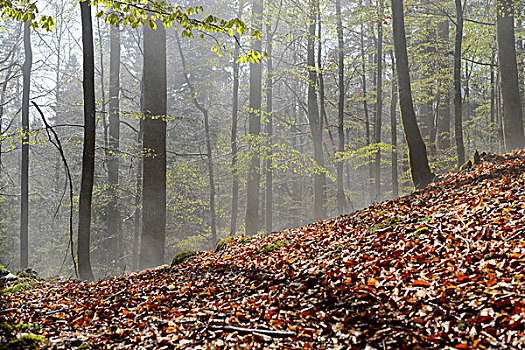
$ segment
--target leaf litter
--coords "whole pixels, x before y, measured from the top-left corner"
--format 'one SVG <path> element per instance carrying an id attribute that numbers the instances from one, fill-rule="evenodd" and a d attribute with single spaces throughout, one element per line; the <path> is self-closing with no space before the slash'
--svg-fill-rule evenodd
<path id="1" fill-rule="evenodd" d="M 503 155 L 486 155 L 483 163 L 466 173 L 450 174 L 442 181 L 398 199 L 384 202 L 349 215 L 250 239 L 234 236 L 220 252 L 200 252 L 193 258 L 170 267 L 164 266 L 93 283 L 75 281 L 39 284 L 33 289 L 0 297 L 0 324 L 38 324 L 32 333 L 47 339 L 40 347 L 52 349 L 90 348 L 95 349 L 360 349 L 413 349 L 432 348 L 465 349 L 525 349 L 525 150 Z"/>

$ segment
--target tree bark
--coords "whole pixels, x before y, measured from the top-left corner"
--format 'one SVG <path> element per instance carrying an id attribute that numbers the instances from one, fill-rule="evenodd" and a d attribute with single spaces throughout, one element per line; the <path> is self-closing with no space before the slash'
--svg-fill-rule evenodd
<path id="1" fill-rule="evenodd" d="M 272 59 L 273 47 L 273 39 L 271 17 L 267 26 L 267 52 L 270 58 L 268 59 L 267 68 L 266 112 L 266 129 L 267 143 L 266 166 L 266 182 L 265 195 L 266 199 L 265 204 L 266 205 L 265 212 L 265 231 L 268 233 L 272 232 L 273 228 L 273 178 L 272 159 L 273 153 L 272 149 L 273 141 L 273 63 Z"/>
<path id="2" fill-rule="evenodd" d="M 456 30 L 455 39 L 454 62 L 454 101 L 455 123 L 455 137 L 456 151 L 458 159 L 458 170 L 465 162 L 465 151 L 463 138 L 462 115 L 462 103 L 461 80 L 462 39 L 463 33 L 463 10 L 461 0 L 455 0 L 456 10 Z"/>
<path id="3" fill-rule="evenodd" d="M 29 191 L 28 185 L 29 179 L 29 104 L 31 85 L 32 51 L 31 44 L 31 30 L 29 26 L 29 22 L 25 22 L 24 27 L 24 44 L 25 60 L 22 68 L 23 76 L 22 118 L 22 148 L 21 171 L 21 208 L 20 231 L 20 268 L 24 269 L 28 268 L 28 234 L 29 212 L 29 201 L 28 203 Z"/>
<path id="4" fill-rule="evenodd" d="M 426 147 L 421 136 L 413 106 L 410 77 L 407 52 L 406 47 L 406 38 L 404 26 L 403 0 L 392 0 L 393 35 L 399 90 L 399 96 L 402 122 L 406 140 L 408 147 L 410 167 L 413 183 L 416 189 L 420 189 L 425 187 L 432 182 L 434 175 L 430 170 L 426 151 Z"/>
<path id="5" fill-rule="evenodd" d="M 247 185 L 247 202 L 245 224 L 246 235 L 255 235 L 258 229 L 259 200 L 260 180 L 260 167 L 259 140 L 261 125 L 261 110 L 262 88 L 262 62 L 258 63 L 250 62 L 250 68 L 249 121 L 249 138 L 251 145 L 251 153 Z M 252 11 L 252 27 L 256 30 L 260 32 L 262 27 L 263 5 L 262 0 L 254 0 Z M 253 49 L 258 52 L 262 52 L 262 44 L 261 40 L 254 38 Z"/>
<path id="6" fill-rule="evenodd" d="M 122 265 L 123 248 L 122 245 L 122 235 L 119 229 L 120 225 L 120 216 L 118 204 L 119 192 L 119 161 L 120 157 L 119 152 L 120 124 L 119 115 L 120 75 L 120 32 L 119 28 L 115 26 L 111 26 L 110 39 L 110 75 L 109 98 L 109 109 L 108 172 L 109 196 L 107 219 L 107 228 L 110 239 L 110 249 L 109 256 L 118 261 L 118 265 Z"/>
<path id="7" fill-rule="evenodd" d="M 90 232 L 91 214 L 92 194 L 94 178 L 95 152 L 95 126 L 96 122 L 95 107 L 94 54 L 91 10 L 88 0 L 80 1 L 82 26 L 83 62 L 83 84 L 84 106 L 84 141 L 82 163 L 82 169 L 79 204 L 78 241 L 77 251 L 79 274 L 80 279 L 90 281 L 94 280 L 90 258 Z"/>
<path id="8" fill-rule="evenodd" d="M 184 78 L 190 90 L 191 99 L 198 110 L 203 114 L 204 120 L 207 155 L 207 160 L 210 191 L 209 197 L 210 205 L 210 214 L 211 218 L 210 222 L 210 226 L 212 234 L 212 242 L 211 246 L 215 247 L 217 243 L 216 216 L 215 199 L 216 191 L 213 168 L 213 156 L 212 151 L 208 109 L 201 104 L 197 98 L 195 89 L 187 73 L 187 66 L 178 35 L 176 35 L 177 46 L 178 48 L 182 64 Z"/>
<path id="9" fill-rule="evenodd" d="M 449 60 L 447 55 L 449 42 L 449 23 L 448 19 L 438 23 L 437 31 L 438 41 L 438 50 L 442 53 L 442 57 L 440 61 L 439 71 L 441 76 L 439 83 L 439 88 L 438 93 L 439 97 L 438 102 L 436 133 L 437 141 L 437 148 L 443 150 L 450 147 L 450 143 L 451 131 L 450 126 L 451 122 L 450 109 L 450 102 L 449 67 Z"/>
<path id="10" fill-rule="evenodd" d="M 156 31 L 147 25 L 143 27 L 144 53 L 143 76 L 144 81 L 143 144 L 142 212 L 142 232 L 139 265 L 140 269 L 155 267 L 164 263 L 164 253 L 166 221 L 166 122 L 167 100 L 166 55 L 166 31 L 161 20 L 156 19 Z"/>
<path id="11" fill-rule="evenodd" d="M 231 158 L 232 174 L 232 203 L 230 227 L 230 236 L 235 235 L 237 230 L 238 210 L 239 184 L 239 179 L 237 165 L 237 155 L 238 151 L 237 140 L 238 116 L 239 94 L 239 64 L 237 61 L 240 54 L 239 37 L 236 33 L 236 40 L 232 65 L 233 71 L 233 86 L 232 109 L 231 145 L 231 150 L 232 154 Z M 240 0 L 237 18 L 241 18 L 244 2 Z"/>
<path id="12" fill-rule="evenodd" d="M 515 42 L 514 19 L 515 18 L 513 0 L 497 0 L 497 19 L 496 23 L 499 65 L 503 114 L 503 123 L 504 145 L 506 151 L 525 147 L 525 139 L 523 127 L 521 99 L 518 81 L 518 75 Z"/>
<path id="13" fill-rule="evenodd" d="M 392 180 L 392 193 L 395 200 L 399 195 L 398 165 L 397 135 L 397 103 L 398 99 L 396 75 L 394 54 L 390 51 L 393 72 L 392 73 L 392 83 L 391 102 L 390 106 L 391 128 L 392 157 L 392 174 L 391 172 Z"/>
<path id="14" fill-rule="evenodd" d="M 314 161 L 319 168 L 324 168 L 324 159 L 322 147 L 322 133 L 316 92 L 317 72 L 315 62 L 315 35 L 316 35 L 318 0 L 309 0 L 310 4 L 307 55 L 308 77 L 308 98 L 307 107 L 309 123 L 311 132 L 314 151 Z M 320 220 L 326 217 L 324 205 L 326 200 L 325 195 L 325 190 L 326 178 L 325 174 L 316 172 L 314 176 L 314 220 Z"/>
<path id="15" fill-rule="evenodd" d="M 383 0 L 378 0 L 378 24 L 377 31 L 378 29 L 377 52 L 377 71 L 376 94 L 376 113 L 375 117 L 374 142 L 377 144 L 381 143 L 382 116 L 383 92 L 383 46 Z M 380 203 L 381 199 L 381 150 L 378 145 L 375 153 L 374 166 L 374 185 L 375 201 Z"/>
<path id="16" fill-rule="evenodd" d="M 337 25 L 338 49 L 338 88 L 339 92 L 338 101 L 338 152 L 343 153 L 345 150 L 344 119 L 345 95 L 344 70 L 344 37 L 342 21 L 341 4 L 341 0 L 336 0 L 335 5 L 336 9 Z M 336 171 L 337 191 L 337 200 L 338 214 L 343 215 L 346 209 L 346 199 L 344 189 L 343 177 L 344 161 L 337 161 Z"/>

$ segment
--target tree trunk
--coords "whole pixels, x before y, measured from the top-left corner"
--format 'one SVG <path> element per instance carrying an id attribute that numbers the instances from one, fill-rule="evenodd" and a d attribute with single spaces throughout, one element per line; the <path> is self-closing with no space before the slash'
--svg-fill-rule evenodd
<path id="1" fill-rule="evenodd" d="M 382 87 L 383 79 L 383 15 L 383 0 L 378 0 L 378 26 L 377 55 L 377 71 L 376 94 L 376 110 L 374 134 L 374 142 L 377 144 L 381 143 L 382 115 L 382 103 L 383 99 L 382 97 L 383 91 Z M 380 203 L 381 199 L 381 150 L 378 145 L 375 153 L 374 166 L 374 185 L 375 201 Z"/>
<path id="2" fill-rule="evenodd" d="M 397 103 L 398 99 L 397 86 L 395 66 L 395 60 L 392 51 L 390 51 L 393 72 L 392 73 L 392 83 L 391 102 L 390 106 L 391 128 L 392 155 L 392 192 L 394 200 L 399 196 L 398 163 L 397 138 Z"/>
<path id="3" fill-rule="evenodd" d="M 454 62 L 454 101 L 455 123 L 455 137 L 456 151 L 458 158 L 458 170 L 465 162 L 465 152 L 463 139 L 462 120 L 462 104 L 461 81 L 462 35 L 463 35 L 463 10 L 461 0 L 455 0 L 456 10 L 456 30 L 455 39 Z"/>
<path id="4" fill-rule="evenodd" d="M 237 230 L 238 208 L 239 186 L 239 181 L 237 165 L 237 155 L 238 151 L 237 140 L 238 116 L 239 94 L 239 64 L 237 61 L 240 54 L 240 47 L 238 41 L 239 37 L 236 33 L 236 40 L 232 65 L 233 71 L 233 86 L 232 109 L 231 147 L 232 157 L 231 155 L 232 175 L 232 195 L 230 231 L 230 236 L 235 235 Z M 237 18 L 241 18 L 244 2 L 240 0 Z"/>
<path id="5" fill-rule="evenodd" d="M 90 230 L 91 214 L 92 194 L 94 178 L 95 154 L 95 126 L 96 122 L 95 107 L 94 55 L 93 40 L 93 34 L 91 12 L 88 0 L 80 1 L 82 25 L 83 61 L 83 84 L 84 106 L 84 138 L 79 206 L 78 239 L 78 245 L 77 249 L 79 274 L 80 279 L 90 281 L 94 280 L 90 258 Z"/>
<path id="6" fill-rule="evenodd" d="M 119 229 L 120 225 L 120 216 L 118 204 L 119 190 L 119 161 L 120 157 L 119 152 L 120 123 L 119 116 L 120 74 L 120 32 L 119 28 L 115 26 L 111 26 L 110 39 L 110 75 L 109 98 L 109 128 L 108 173 L 109 197 L 107 219 L 107 228 L 111 243 L 109 245 L 110 249 L 109 256 L 118 261 L 118 265 L 122 265 L 123 248 L 122 245 L 122 235 Z"/>
<path id="7" fill-rule="evenodd" d="M 210 217 L 211 215 L 210 225 L 212 233 L 212 242 L 211 246 L 214 247 L 217 243 L 216 217 L 215 200 L 215 196 L 216 194 L 213 167 L 213 157 L 211 143 L 211 139 L 209 121 L 209 114 L 208 109 L 201 104 L 197 98 L 194 86 L 189 78 L 187 71 L 187 66 L 178 35 L 176 35 L 177 46 L 179 51 L 185 80 L 190 90 L 191 99 L 198 110 L 202 113 L 204 118 L 205 134 L 207 153 L 207 160 L 209 179 L 210 192 L 209 196 L 210 206 Z"/>
<path id="8" fill-rule="evenodd" d="M 135 196 L 134 226 L 133 247 L 133 270 L 136 271 L 139 269 L 139 264 L 141 231 L 141 210 L 142 188 L 143 155 L 139 153 L 137 160 Z M 143 119 L 139 119 L 139 131 L 137 137 L 137 150 L 140 150 L 142 145 L 143 123 Z M 143 85 L 141 82 L 141 110 L 143 110 Z"/>
<path id="9" fill-rule="evenodd" d="M 438 95 L 439 95 L 438 103 L 436 132 L 437 142 L 437 148 L 443 150 L 450 147 L 450 139 L 451 135 L 450 124 L 450 90 L 448 74 L 449 70 L 449 60 L 447 55 L 449 43 L 449 23 L 448 19 L 438 23 L 437 33 L 438 39 L 438 49 L 442 54 L 441 63 L 439 68 L 440 76 Z"/>
<path id="10" fill-rule="evenodd" d="M 425 187 L 432 182 L 434 175 L 430 170 L 426 151 L 426 147 L 421 136 L 414 111 L 413 104 L 407 52 L 406 47 L 406 38 L 404 26 L 403 0 L 392 0 L 393 35 L 399 90 L 399 96 L 402 122 L 406 140 L 408 147 L 410 167 L 413 183 L 416 189 L 420 189 Z"/>
<path id="11" fill-rule="evenodd" d="M 24 269 L 28 268 L 28 239 L 29 205 L 28 201 L 29 161 L 29 104 L 31 84 L 30 80 L 31 76 L 32 61 L 31 34 L 31 30 L 29 26 L 29 22 L 25 22 L 24 27 L 24 42 L 25 60 L 22 68 L 23 74 L 23 86 L 22 109 L 22 148 L 21 171 L 21 208 L 20 231 L 20 268 Z"/>
<path id="12" fill-rule="evenodd" d="M 265 231 L 268 233 L 272 232 L 273 228 L 273 179 L 272 158 L 273 154 L 272 150 L 273 140 L 273 63 L 272 59 L 273 47 L 273 39 L 271 17 L 267 26 L 267 52 L 270 58 L 268 59 L 267 68 L 267 74 L 266 109 L 267 114 L 266 119 L 267 148 L 266 163 L 266 191 L 265 195 L 266 199 L 265 218 Z"/>
<path id="13" fill-rule="evenodd" d="M 251 144 L 251 156 L 247 184 L 247 202 L 245 224 L 246 235 L 255 235 L 258 229 L 259 196 L 260 184 L 260 170 L 259 139 L 261 124 L 260 116 L 261 118 L 262 80 L 262 62 L 258 63 L 250 62 L 250 85 L 249 108 L 250 112 L 249 117 L 249 140 Z M 252 11 L 252 27 L 260 32 L 262 27 L 263 5 L 262 0 L 254 0 Z M 262 51 L 262 41 L 254 38 L 253 49 L 258 52 Z"/>
<path id="14" fill-rule="evenodd" d="M 314 152 L 314 160 L 318 167 L 324 168 L 324 159 L 322 147 L 322 134 L 316 91 L 317 72 L 315 62 L 315 40 L 317 21 L 318 0 L 310 0 L 310 6 L 309 22 L 308 37 L 307 57 L 308 75 L 308 101 L 307 106 L 309 123 L 312 137 Z M 326 215 L 324 206 L 325 202 L 325 188 L 326 178 L 325 174 L 316 172 L 314 176 L 314 220 L 322 220 Z"/>
<path id="15" fill-rule="evenodd" d="M 345 95 L 344 72 L 344 36 L 342 23 L 341 0 L 336 0 L 335 6 L 336 6 L 337 27 L 338 47 L 338 88 L 339 92 L 338 101 L 338 152 L 343 153 L 345 150 L 344 119 Z M 344 191 L 343 177 L 344 161 L 337 161 L 336 171 L 337 191 L 337 200 L 338 214 L 343 215 L 346 209 L 346 199 Z"/>
<path id="16" fill-rule="evenodd" d="M 513 0 L 497 0 L 497 36 L 499 67 L 501 83 L 501 91 L 503 111 L 503 123 L 504 145 L 506 151 L 517 149 L 525 146 L 525 139 L 523 127 L 521 99 L 518 81 L 518 75 L 515 42 L 514 21 L 515 15 L 514 11 Z"/>
<path id="17" fill-rule="evenodd" d="M 142 213 L 142 232 L 139 265 L 140 269 L 154 267 L 164 263 L 164 253 L 166 221 L 166 122 L 167 100 L 166 55 L 166 31 L 161 20 L 156 19 L 156 31 L 145 24 L 143 28 L 144 52 L 143 74 L 144 84 L 143 158 Z"/>
<path id="18" fill-rule="evenodd" d="M 365 51 L 364 34 L 364 26 L 361 22 L 360 35 L 361 62 L 362 78 L 363 104 L 364 113 L 365 119 L 365 138 L 366 146 L 370 146 L 371 142 L 370 124 L 370 120 L 368 106 L 368 94 L 367 90 L 366 67 Z M 370 202 L 374 200 L 372 194 L 373 190 L 372 186 L 370 182 L 373 176 L 372 171 L 372 165 L 371 162 L 368 166 L 369 174 L 368 182 L 370 198 Z M 360 0 L 359 7 L 363 7 L 362 0 Z"/>

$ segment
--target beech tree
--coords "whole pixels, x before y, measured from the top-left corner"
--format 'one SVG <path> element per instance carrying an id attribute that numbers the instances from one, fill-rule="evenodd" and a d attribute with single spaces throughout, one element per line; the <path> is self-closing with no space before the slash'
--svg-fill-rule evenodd
<path id="1" fill-rule="evenodd" d="M 434 176 L 430 169 L 426 151 L 426 147 L 421 136 L 413 106 L 409 67 L 406 45 L 406 38 L 404 22 L 403 0 L 392 0 L 392 17 L 393 35 L 397 74 L 399 90 L 399 97 L 402 123 L 406 141 L 408 146 L 410 167 L 413 183 L 416 189 L 424 188 L 433 180 Z"/>
<path id="2" fill-rule="evenodd" d="M 517 60 L 516 55 L 514 21 L 515 19 L 514 0 L 498 0 L 496 9 L 497 13 L 497 20 L 496 22 L 497 32 L 498 57 L 500 77 L 501 94 L 503 109 L 503 123 L 504 141 L 505 149 L 509 151 L 520 148 L 525 147 L 525 138 L 523 128 L 522 106 L 518 78 Z"/>

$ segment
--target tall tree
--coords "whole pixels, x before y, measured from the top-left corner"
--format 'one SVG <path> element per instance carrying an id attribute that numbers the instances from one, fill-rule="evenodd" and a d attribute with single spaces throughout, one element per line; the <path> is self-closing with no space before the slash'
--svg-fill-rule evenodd
<path id="1" fill-rule="evenodd" d="M 397 84 L 395 66 L 395 62 L 394 55 L 390 49 L 390 54 L 392 65 L 392 83 L 391 102 L 390 106 L 391 128 L 392 159 L 392 192 L 393 198 L 397 198 L 399 195 L 398 172 L 398 160 L 397 137 L 397 100 L 398 102 Z"/>
<path id="2" fill-rule="evenodd" d="M 318 0 L 309 0 L 309 15 L 308 28 L 307 51 L 308 83 L 307 108 L 308 116 L 314 151 L 314 160 L 317 166 L 323 168 L 324 166 L 324 158 L 322 146 L 322 132 L 316 90 L 317 74 L 317 70 L 315 62 L 315 42 L 316 34 L 315 30 L 317 25 Z M 322 220 L 326 216 L 325 205 L 325 192 L 326 176 L 324 172 L 315 171 L 314 180 L 314 220 Z"/>
<path id="3" fill-rule="evenodd" d="M 448 55 L 444 54 L 448 52 L 449 44 L 449 20 L 446 19 L 438 23 L 437 27 L 438 49 L 442 54 L 439 60 L 439 70 L 440 74 L 438 94 L 437 120 L 436 127 L 437 148 L 441 150 L 446 149 L 450 146 L 450 140 L 451 134 L 450 125 L 451 121 L 450 110 L 450 106 L 449 63 Z"/>
<path id="4" fill-rule="evenodd" d="M 29 179 L 29 105 L 31 82 L 32 55 L 30 23 L 25 21 L 24 28 L 24 42 L 25 60 L 22 68 L 23 74 L 23 86 L 22 109 L 22 146 L 21 169 L 21 205 L 20 234 L 20 268 L 24 269 L 28 268 L 28 236 L 29 214 L 29 208 L 28 197 L 29 191 L 28 187 Z"/>
<path id="5" fill-rule="evenodd" d="M 402 123 L 408 148 L 410 167 L 413 183 L 416 189 L 424 188 L 433 180 L 434 176 L 431 171 L 428 162 L 426 147 L 421 136 L 414 110 L 413 104 L 407 51 L 406 44 L 406 38 L 404 21 L 403 4 L 403 0 L 391 0 L 392 16 L 393 34 L 397 73 L 399 89 L 399 97 Z"/>
<path id="6" fill-rule="evenodd" d="M 230 235 L 232 236 L 236 234 L 237 227 L 238 211 L 239 182 L 239 178 L 237 166 L 237 155 L 238 151 L 237 140 L 238 113 L 239 97 L 239 64 L 238 60 L 240 53 L 239 38 L 238 34 L 235 34 L 235 44 L 234 55 L 232 63 L 233 73 L 232 113 L 231 142 L 231 148 L 232 156 L 231 154 L 232 177 L 232 196 L 230 230 Z M 240 0 L 239 5 L 237 18 L 241 18 L 244 2 Z"/>
<path id="7" fill-rule="evenodd" d="M 110 237 L 109 252 L 109 256 L 116 260 L 121 264 L 122 252 L 122 241 L 120 229 L 120 216 L 118 204 L 119 192 L 119 159 L 120 117 L 119 119 L 120 99 L 120 31 L 118 27 L 113 25 L 110 31 L 110 70 L 109 101 L 109 109 L 108 172 L 109 196 L 107 219 L 107 229 Z"/>
<path id="8" fill-rule="evenodd" d="M 455 0 L 456 12 L 456 31 L 455 38 L 454 61 L 454 97 L 455 129 L 455 139 L 456 151 L 458 159 L 458 168 L 465 163 L 465 151 L 463 139 L 462 105 L 461 78 L 462 43 L 463 35 L 463 6 L 460 0 Z"/>
<path id="9" fill-rule="evenodd" d="M 158 266 L 164 263 L 164 254 L 166 219 L 166 123 L 167 101 L 166 55 L 166 31 L 162 21 L 157 19 L 154 23 L 150 18 L 150 25 L 143 25 L 144 56 L 143 71 L 144 86 L 143 125 L 143 171 L 142 232 L 139 265 L 141 269 Z"/>
<path id="10" fill-rule="evenodd" d="M 335 5 L 336 9 L 337 25 L 338 49 L 338 89 L 339 93 L 338 100 L 338 152 L 344 152 L 345 145 L 344 124 L 345 91 L 344 72 L 344 35 L 342 21 L 341 0 L 336 0 Z M 337 180 L 337 202 L 338 214 L 342 215 L 346 208 L 346 204 L 343 181 L 343 171 L 344 163 L 338 160 L 336 170 Z"/>
<path id="11" fill-rule="evenodd" d="M 377 59 L 376 63 L 377 71 L 376 94 L 376 109 L 374 133 L 374 142 L 378 145 L 381 141 L 382 117 L 382 112 L 383 76 L 383 0 L 378 0 L 378 17 L 377 28 L 378 32 L 377 45 Z M 381 201 L 381 150 L 379 146 L 377 146 L 374 163 L 374 185 L 375 201 Z"/>
<path id="12" fill-rule="evenodd" d="M 525 146 L 525 139 L 523 127 L 521 97 L 519 87 L 515 41 L 514 18 L 514 0 L 497 0 L 497 19 L 496 23 L 497 31 L 498 58 L 499 66 L 501 92 L 503 111 L 503 122 L 504 144 L 506 151 L 517 149 Z"/>
<path id="13" fill-rule="evenodd" d="M 216 221 L 217 221 L 215 204 L 216 190 L 213 167 L 213 156 L 211 142 L 211 136 L 209 118 L 209 110 L 198 100 L 197 93 L 188 75 L 186 60 L 181 46 L 179 38 L 177 34 L 176 39 L 177 45 L 182 64 L 183 74 L 190 91 L 190 95 L 193 102 L 197 109 L 203 114 L 205 131 L 205 137 L 207 153 L 207 158 L 208 172 L 210 191 L 209 195 L 210 215 L 210 226 L 212 234 L 212 246 L 217 245 L 217 236 Z"/>
<path id="14" fill-rule="evenodd" d="M 77 251 L 78 259 L 79 277 L 84 280 L 94 280 L 90 258 L 90 233 L 92 194 L 93 187 L 95 159 L 95 130 L 96 126 L 95 105 L 94 57 L 93 34 L 91 12 L 91 8 L 88 0 L 80 1 L 82 28 L 83 60 L 83 84 L 84 106 L 84 137 L 82 163 L 82 169 L 79 204 L 78 241 Z"/>
<path id="15" fill-rule="evenodd" d="M 266 232 L 272 232 L 273 220 L 273 177 L 272 160 L 273 152 L 272 148 L 273 140 L 273 63 L 272 59 L 273 49 L 273 43 L 272 22 L 270 16 L 267 26 L 267 53 L 269 57 L 267 65 L 266 101 L 266 131 L 267 143 L 266 168 L 265 207 L 265 228 Z"/>
<path id="16" fill-rule="evenodd" d="M 260 182 L 260 167 L 259 144 L 259 138 L 261 126 L 261 109 L 262 87 L 262 68 L 260 62 L 250 62 L 250 69 L 249 118 L 249 130 L 251 146 L 251 156 L 247 184 L 247 200 L 245 226 L 247 235 L 253 235 L 257 232 L 258 228 L 259 196 Z M 255 31 L 261 32 L 263 11 L 263 0 L 254 0 L 252 10 L 252 26 Z M 262 52 L 262 44 L 261 40 L 257 38 L 253 38 L 253 51 Z"/>

